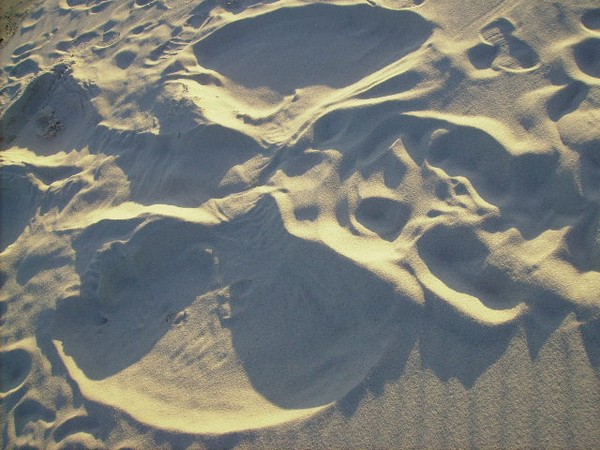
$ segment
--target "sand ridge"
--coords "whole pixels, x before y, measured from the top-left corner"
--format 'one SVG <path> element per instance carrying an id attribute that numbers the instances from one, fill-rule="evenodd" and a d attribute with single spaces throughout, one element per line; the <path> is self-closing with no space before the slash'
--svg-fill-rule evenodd
<path id="1" fill-rule="evenodd" d="M 66 448 L 218 447 L 262 448 L 489 447 L 592 447 L 599 444 L 600 198 L 599 146 L 600 96 L 598 9 L 594 2 L 568 2 L 550 7 L 516 0 L 465 5 L 428 1 L 301 1 L 47 0 L 34 9 L 0 53 L 0 135 L 2 190 L 1 352 L 3 445 Z"/>

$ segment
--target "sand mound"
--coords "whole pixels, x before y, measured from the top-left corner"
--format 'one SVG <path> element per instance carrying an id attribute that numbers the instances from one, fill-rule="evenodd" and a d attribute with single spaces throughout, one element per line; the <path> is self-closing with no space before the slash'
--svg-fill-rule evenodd
<path id="1" fill-rule="evenodd" d="M 349 85 L 386 66 L 418 48 L 431 34 L 432 26 L 418 14 L 408 11 L 385 10 L 364 5 L 338 6 L 334 4 L 313 4 L 301 7 L 282 8 L 257 16 L 234 21 L 214 31 L 195 45 L 194 52 L 200 65 L 218 72 L 247 88 L 267 87 L 283 94 L 293 93 L 298 88 L 317 85 L 339 88 Z"/>
<path id="2" fill-rule="evenodd" d="M 300 416 L 341 398 L 361 381 L 380 356 L 392 330 L 393 319 L 398 313 L 401 299 L 391 286 L 322 245 L 308 243 L 289 234 L 281 221 L 276 202 L 265 196 L 250 211 L 216 226 L 153 218 L 136 227 L 129 221 L 114 225 L 112 230 L 130 238 L 105 242 L 87 262 L 77 261 L 83 268 L 80 296 L 58 301 L 52 336 L 71 373 L 86 395 L 126 410 L 146 422 L 190 432 L 222 432 L 268 425 Z M 78 254 L 89 253 L 89 232 L 77 239 Z M 183 381 L 195 385 L 194 393 L 180 390 Z M 334 270 L 335 276 L 328 280 L 319 275 L 323 270 Z M 177 406 L 179 414 L 165 407 L 165 403 Z M 129 399 L 133 394 L 138 399 L 134 406 Z"/>
<path id="3" fill-rule="evenodd" d="M 466 4 L 426 1 L 290 1 L 47 0 L 34 9 L 0 54 L 1 242 L 0 357 L 3 445 L 8 448 L 287 448 L 598 447 L 599 441 L 600 252 L 599 9 L 592 3 L 564 2 L 555 8 L 517 2 Z"/>

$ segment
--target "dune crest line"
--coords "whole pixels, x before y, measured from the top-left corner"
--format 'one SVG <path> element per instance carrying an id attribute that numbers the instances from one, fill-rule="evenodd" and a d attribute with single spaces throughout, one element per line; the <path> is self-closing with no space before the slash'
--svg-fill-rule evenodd
<path id="1" fill-rule="evenodd" d="M 590 448 L 599 447 L 600 289 L 600 131 L 599 10 L 593 0 L 546 5 L 518 1 L 465 3 L 427 0 L 200 0 L 47 0 L 33 3 L 11 39 L 0 42 L 0 287 L 2 446 L 8 448 Z"/>

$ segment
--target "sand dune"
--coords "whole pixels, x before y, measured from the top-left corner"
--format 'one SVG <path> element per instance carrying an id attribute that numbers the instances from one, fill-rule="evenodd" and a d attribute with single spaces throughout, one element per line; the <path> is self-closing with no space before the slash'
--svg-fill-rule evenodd
<path id="1" fill-rule="evenodd" d="M 182 2 L 171 0 L 46 0 L 35 5 L 0 51 L 1 247 L 0 360 L 3 448 L 594 448 L 600 446 L 600 10 L 594 0 L 551 4 L 514 0 L 495 2 L 251 0 Z"/>

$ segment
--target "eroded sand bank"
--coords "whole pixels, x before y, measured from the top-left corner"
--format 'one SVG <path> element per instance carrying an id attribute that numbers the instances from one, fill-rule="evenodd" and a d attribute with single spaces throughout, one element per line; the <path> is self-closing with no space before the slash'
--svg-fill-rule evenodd
<path id="1" fill-rule="evenodd" d="M 6 448 L 321 448 L 592 448 L 600 445 L 600 9 L 595 1 L 549 3 L 518 1 L 303 1 L 47 0 L 35 7 L 0 53 L 0 144 L 2 152 L 1 283 L 2 441 Z"/>

